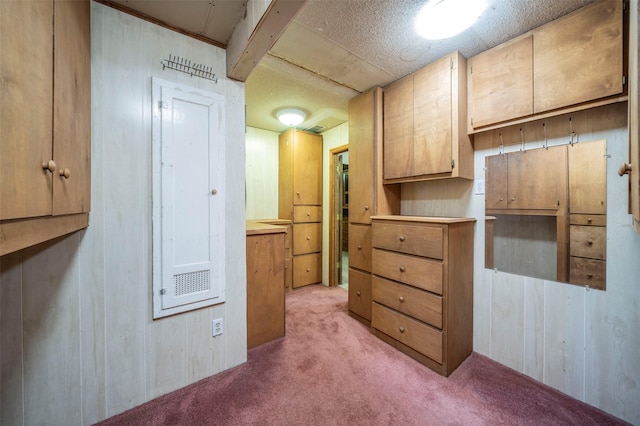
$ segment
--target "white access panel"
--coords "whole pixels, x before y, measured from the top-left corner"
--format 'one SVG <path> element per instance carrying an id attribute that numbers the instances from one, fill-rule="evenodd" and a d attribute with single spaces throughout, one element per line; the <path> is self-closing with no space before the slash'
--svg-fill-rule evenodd
<path id="1" fill-rule="evenodd" d="M 222 96 L 154 78 L 153 83 L 153 210 L 153 283 L 154 319 L 223 302 L 225 293 L 224 210 L 224 100 Z"/>

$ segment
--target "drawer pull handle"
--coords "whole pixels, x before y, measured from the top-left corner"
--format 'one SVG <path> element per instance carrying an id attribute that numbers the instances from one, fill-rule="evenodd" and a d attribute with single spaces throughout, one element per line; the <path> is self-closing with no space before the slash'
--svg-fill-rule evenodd
<path id="1" fill-rule="evenodd" d="M 399 302 L 403 303 L 405 299 L 403 298 L 405 297 L 401 296 L 399 298 Z"/>
<path id="2" fill-rule="evenodd" d="M 369 206 L 364 206 L 364 210 L 367 211 L 369 210 Z"/>
<path id="3" fill-rule="evenodd" d="M 309 240 L 312 238 L 309 236 L 307 236 L 306 239 Z"/>
<path id="4" fill-rule="evenodd" d="M 588 240 L 587 242 L 589 246 L 593 245 L 593 241 L 592 240 Z"/>
<path id="5" fill-rule="evenodd" d="M 362 246 L 358 245 L 357 248 L 357 250 L 361 250 L 362 248 Z"/>
<path id="6" fill-rule="evenodd" d="M 308 268 L 307 267 L 306 272 L 310 272 L 310 269 Z"/>
<path id="7" fill-rule="evenodd" d="M 47 161 L 49 162 L 45 162 L 43 161 L 41 165 L 43 170 L 47 170 L 52 173 L 56 170 L 56 163 L 52 160 Z"/>
<path id="8" fill-rule="evenodd" d="M 406 238 L 404 238 L 406 237 L 402 235 L 400 236 L 399 237 L 399 241 L 404 242 Z"/>
<path id="9" fill-rule="evenodd" d="M 404 333 L 405 332 L 405 328 L 402 326 L 400 326 L 399 329 L 400 333 Z"/>
<path id="10" fill-rule="evenodd" d="M 359 291 L 357 291 L 356 294 L 359 298 L 361 294 L 361 292 Z"/>
<path id="11" fill-rule="evenodd" d="M 69 168 L 67 168 L 61 169 L 63 168 L 59 169 L 59 173 L 60 177 L 67 179 L 70 177 L 71 172 Z"/>
<path id="12" fill-rule="evenodd" d="M 587 220 L 588 223 L 592 223 L 592 219 L 590 216 Z"/>
<path id="13" fill-rule="evenodd" d="M 594 278 L 593 277 L 593 274 L 589 274 L 586 276 L 590 279 Z"/>
<path id="14" fill-rule="evenodd" d="M 404 266 L 400 266 L 399 269 L 400 272 L 405 272 L 405 270 L 406 270 Z"/>
<path id="15" fill-rule="evenodd" d="M 622 176 L 631 172 L 632 168 L 632 164 L 623 163 L 618 170 L 619 177 L 620 176 Z"/>

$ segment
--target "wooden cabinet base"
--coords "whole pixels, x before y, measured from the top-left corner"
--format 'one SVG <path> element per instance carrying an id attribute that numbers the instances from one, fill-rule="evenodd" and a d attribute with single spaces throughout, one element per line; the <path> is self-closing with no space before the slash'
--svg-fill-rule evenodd
<path id="1" fill-rule="evenodd" d="M 31 219 L 9 220 L 0 222 L 0 256 L 14 252 L 37 244 L 46 241 L 69 234 L 88 227 L 89 213 L 83 213 L 71 215 L 39 217 Z"/>

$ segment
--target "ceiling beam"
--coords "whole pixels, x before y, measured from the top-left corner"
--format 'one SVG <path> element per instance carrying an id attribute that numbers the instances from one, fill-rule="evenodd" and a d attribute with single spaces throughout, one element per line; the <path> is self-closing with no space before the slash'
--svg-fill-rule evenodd
<path id="1" fill-rule="evenodd" d="M 288 25 L 305 3 L 305 0 L 272 0 L 265 9 L 266 2 L 259 0 L 248 0 L 247 5 L 247 11 L 245 16 L 235 28 L 227 46 L 226 54 L 227 64 L 227 77 L 235 80 L 244 82 L 251 72 L 263 57 L 277 41 Z"/>

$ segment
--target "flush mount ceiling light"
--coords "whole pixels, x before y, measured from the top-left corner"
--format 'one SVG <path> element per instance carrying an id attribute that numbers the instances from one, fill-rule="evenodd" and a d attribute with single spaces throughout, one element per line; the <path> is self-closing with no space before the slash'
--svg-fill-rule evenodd
<path id="1" fill-rule="evenodd" d="M 280 122 L 287 126 L 296 126 L 303 122 L 306 117 L 306 113 L 304 111 L 294 108 L 286 108 L 278 111 L 276 115 Z"/>
<path id="2" fill-rule="evenodd" d="M 416 18 L 415 24 L 416 30 L 419 34 L 428 39 L 437 40 L 448 38 L 457 35 L 471 26 L 482 14 L 487 6 L 487 0 L 429 0 L 422 8 Z"/>

